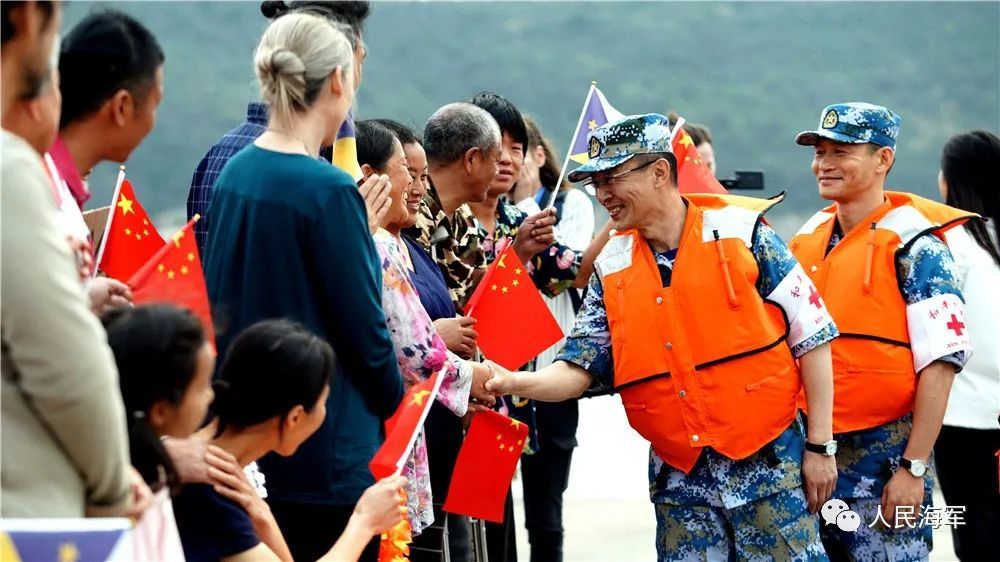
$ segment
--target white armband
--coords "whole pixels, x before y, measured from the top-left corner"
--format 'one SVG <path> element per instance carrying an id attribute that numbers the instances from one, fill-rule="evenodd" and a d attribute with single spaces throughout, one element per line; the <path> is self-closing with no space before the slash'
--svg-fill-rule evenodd
<path id="1" fill-rule="evenodd" d="M 789 324 L 788 347 L 793 348 L 817 333 L 833 321 L 827 309 L 814 284 L 804 271 L 799 263 L 794 267 L 766 298 L 775 302 L 785 311 Z"/>
<path id="2" fill-rule="evenodd" d="M 948 293 L 931 297 L 906 307 L 908 329 L 915 371 L 919 372 L 934 361 L 960 351 L 968 351 L 972 349 L 971 342 L 965 322 L 965 312 L 964 303 L 957 295 Z"/>

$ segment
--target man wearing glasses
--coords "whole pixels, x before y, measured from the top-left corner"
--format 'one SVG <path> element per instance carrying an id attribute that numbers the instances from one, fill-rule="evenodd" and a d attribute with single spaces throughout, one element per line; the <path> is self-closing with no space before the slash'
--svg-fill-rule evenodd
<path id="1" fill-rule="evenodd" d="M 589 291 L 574 328 L 556 362 L 534 373 L 511 373 L 494 365 L 496 376 L 486 384 L 491 391 L 549 401 L 572 399 L 590 387 L 619 391 L 631 425 L 651 443 L 649 470 L 651 497 L 656 511 L 658 560 L 721 559 L 826 560 L 814 514 L 835 489 L 836 473 L 832 440 L 832 368 L 828 343 L 839 334 L 812 284 L 785 245 L 760 217 L 778 201 L 715 195 L 679 195 L 675 159 L 670 149 L 673 132 L 665 116 L 651 114 L 631 117 L 595 129 L 589 135 L 590 161 L 569 175 L 570 181 L 584 181 L 609 213 L 617 231 L 597 259 Z M 807 431 L 796 411 L 796 396 L 803 385 L 811 414 Z"/>

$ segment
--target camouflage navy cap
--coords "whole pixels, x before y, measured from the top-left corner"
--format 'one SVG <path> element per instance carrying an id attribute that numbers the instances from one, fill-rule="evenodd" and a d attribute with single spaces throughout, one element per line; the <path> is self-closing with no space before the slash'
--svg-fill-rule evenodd
<path id="1" fill-rule="evenodd" d="M 799 133 L 794 140 L 801 145 L 815 145 L 820 137 L 843 143 L 854 144 L 870 143 L 895 149 L 901 118 L 885 107 L 862 102 L 850 102 L 830 105 L 825 108 L 820 117 L 820 125 L 818 130 Z"/>
<path id="2" fill-rule="evenodd" d="M 671 128 L 668 119 L 664 115 L 653 114 L 627 116 L 615 122 L 609 123 L 594 129 L 588 135 L 588 162 L 572 171 L 568 176 L 570 182 L 580 182 L 592 173 L 605 171 L 613 168 L 640 154 L 671 152 Z"/>

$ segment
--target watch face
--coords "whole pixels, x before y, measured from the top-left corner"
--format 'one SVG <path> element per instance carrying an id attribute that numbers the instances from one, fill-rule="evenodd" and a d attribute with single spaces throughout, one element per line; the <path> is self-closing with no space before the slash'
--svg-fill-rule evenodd
<path id="1" fill-rule="evenodd" d="M 910 460 L 911 466 L 909 470 L 914 477 L 923 477 L 926 472 L 927 468 L 926 464 L 919 460 Z"/>
<path id="2" fill-rule="evenodd" d="M 834 440 L 832 440 L 826 443 L 825 442 L 826 454 L 828 456 L 834 456 L 838 449 L 838 443 Z"/>

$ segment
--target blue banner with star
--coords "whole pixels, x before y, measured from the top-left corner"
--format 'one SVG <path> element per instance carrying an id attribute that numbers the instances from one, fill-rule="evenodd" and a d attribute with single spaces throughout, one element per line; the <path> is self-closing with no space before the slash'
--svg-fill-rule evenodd
<path id="1" fill-rule="evenodd" d="M 588 133 L 592 130 L 606 124 L 611 121 L 616 121 L 625 116 L 610 105 L 604 95 L 597 87 L 592 85 L 590 89 L 578 127 L 576 137 L 573 142 L 570 159 L 578 163 L 583 164 L 589 160 L 588 151 Z"/>
<path id="2" fill-rule="evenodd" d="M 114 562 L 131 560 L 133 552 L 129 539 L 132 526 L 131 521 L 125 518 L 105 518 L 97 519 L 0 519 L 0 561 L 7 562 Z"/>

